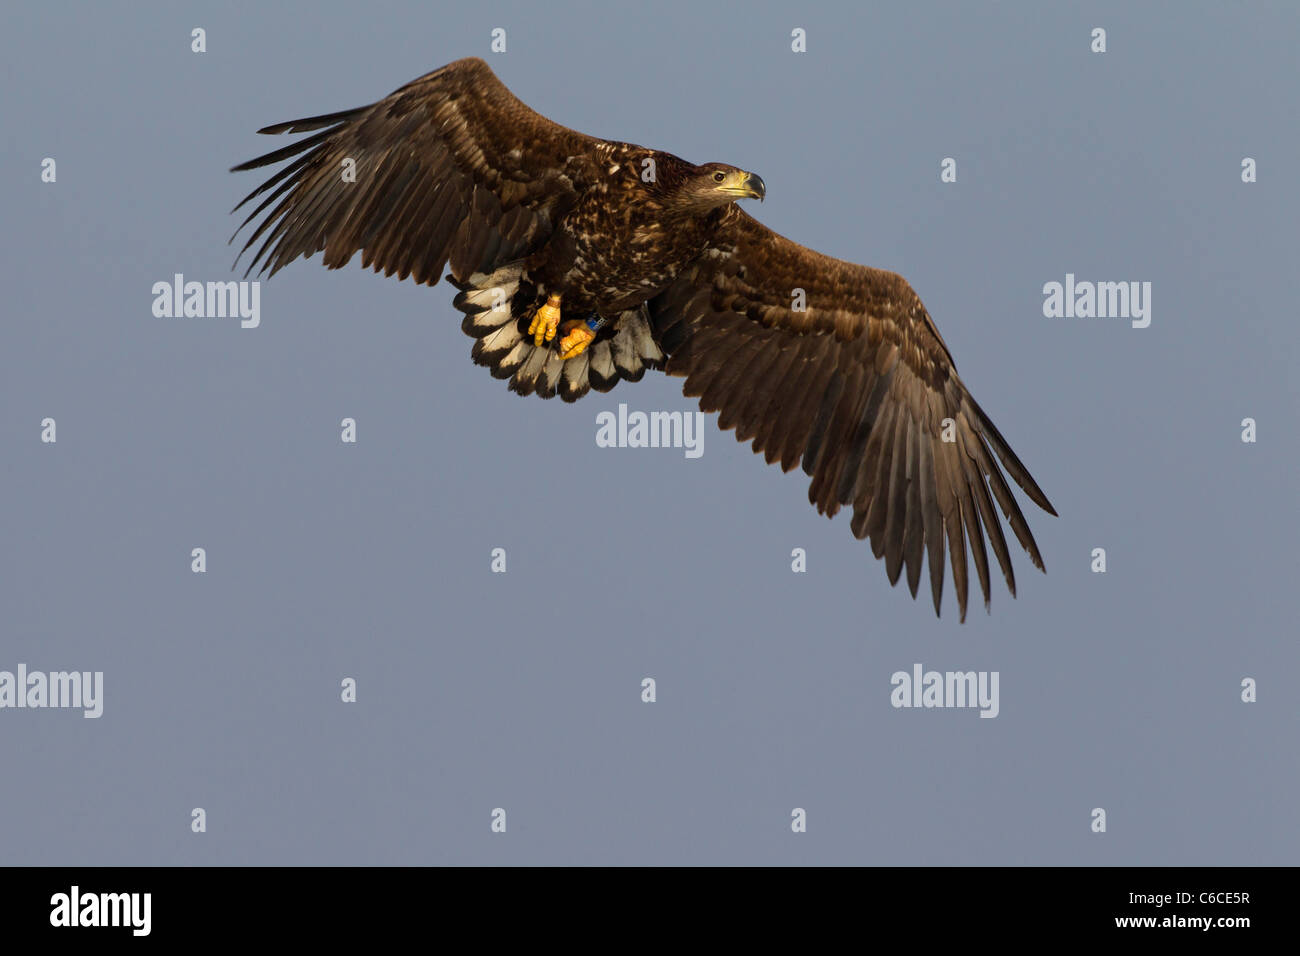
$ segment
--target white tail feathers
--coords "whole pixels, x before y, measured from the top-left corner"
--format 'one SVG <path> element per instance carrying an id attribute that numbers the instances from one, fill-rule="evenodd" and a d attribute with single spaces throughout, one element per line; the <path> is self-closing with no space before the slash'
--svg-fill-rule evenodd
<path id="1" fill-rule="evenodd" d="M 536 394 L 546 399 L 558 394 L 566 401 L 575 401 L 592 389 L 607 392 L 621 379 L 639 381 L 647 368 L 662 368 L 666 357 L 654 339 L 644 306 L 618 314 L 599 331 L 596 339 L 582 354 L 567 360 L 559 359 L 558 339 L 538 347 L 527 333 L 528 321 L 541 296 L 528 280 L 522 262 L 506 264 L 490 274 L 476 273 L 463 283 L 452 282 L 460 291 L 452 303 L 465 314 L 461 329 L 476 340 L 471 353 L 474 363 L 488 367 L 495 378 L 509 379 L 509 387 L 521 395 Z"/>

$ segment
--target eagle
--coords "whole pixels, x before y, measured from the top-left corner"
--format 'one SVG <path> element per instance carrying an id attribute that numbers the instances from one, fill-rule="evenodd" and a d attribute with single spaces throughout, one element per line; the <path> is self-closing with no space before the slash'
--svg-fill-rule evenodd
<path id="1" fill-rule="evenodd" d="M 589 136 L 550 121 L 517 99 L 482 59 L 468 57 L 428 73 L 369 106 L 267 126 L 262 134 L 312 134 L 233 168 L 237 172 L 289 161 L 234 208 L 266 194 L 231 237 L 258 219 L 239 256 L 261 241 L 247 268 L 269 278 L 293 260 L 320 252 L 327 268 L 340 269 L 358 252 L 365 267 L 432 287 L 447 273 L 464 331 L 474 339 L 470 357 L 519 394 L 575 401 L 592 389 L 603 393 L 654 368 L 684 379 L 683 392 L 766 459 L 788 472 L 798 464 L 811 479 L 808 500 L 828 517 L 849 506 L 851 533 L 867 540 L 895 586 L 904 568 L 915 600 L 926 557 L 935 613 L 940 612 L 947 552 L 962 621 L 967 613 L 969 549 L 987 610 L 991 598 L 986 533 L 1012 596 L 1016 578 L 995 503 L 1036 568 L 1044 570 L 1042 556 L 1002 470 L 1045 512 L 1057 512 L 958 376 L 951 354 L 916 292 L 897 274 L 825 256 L 771 231 L 739 207 L 738 200 L 765 198 L 766 186 L 760 175 L 723 163 L 694 164 L 664 151 Z"/>

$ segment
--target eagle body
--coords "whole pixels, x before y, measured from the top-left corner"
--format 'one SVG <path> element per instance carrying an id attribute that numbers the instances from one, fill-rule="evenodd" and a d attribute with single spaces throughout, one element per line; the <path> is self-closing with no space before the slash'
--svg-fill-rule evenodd
<path id="1" fill-rule="evenodd" d="M 768 461 L 810 476 L 809 501 L 828 517 L 848 507 L 853 535 L 869 540 L 892 585 L 905 573 L 914 598 L 926 566 L 937 614 L 946 567 L 951 567 L 960 615 L 966 617 L 969 554 L 987 607 L 991 593 L 987 541 L 1012 595 L 1016 586 L 1002 520 L 1039 569 L 1042 557 L 1003 471 L 1041 508 L 1055 514 L 1045 495 L 959 378 L 951 355 L 919 297 L 901 276 L 817 253 L 768 229 L 741 209 L 736 200 L 765 196 L 761 177 L 722 163 L 694 164 L 663 151 L 592 137 L 559 125 L 526 107 L 480 59 L 465 59 L 426 74 L 373 105 L 266 127 L 260 133 L 308 133 L 289 145 L 235 167 L 236 171 L 286 163 L 235 208 L 262 197 L 239 230 L 258 219 L 243 249 L 259 244 L 249 267 L 272 275 L 296 258 L 320 253 L 327 268 L 342 268 L 356 253 L 374 271 L 434 286 L 445 273 L 472 344 L 471 357 L 516 392 L 573 401 L 659 369 L 684 379 L 683 390 Z M 577 352 L 529 331 L 543 315 L 554 321 L 556 308 L 570 325 L 595 329 Z"/>
<path id="2" fill-rule="evenodd" d="M 681 186 L 700 168 L 669 154 L 621 143 L 610 146 L 606 166 L 585 186 L 577 203 L 557 220 L 551 240 L 528 264 L 541 292 L 561 292 L 567 307 L 611 317 L 639 307 L 668 286 L 685 266 L 699 257 L 709 245 L 727 209 L 717 207 L 693 216 L 694 207 L 681 196 Z M 654 179 L 645 181 L 643 170 L 653 170 Z"/>

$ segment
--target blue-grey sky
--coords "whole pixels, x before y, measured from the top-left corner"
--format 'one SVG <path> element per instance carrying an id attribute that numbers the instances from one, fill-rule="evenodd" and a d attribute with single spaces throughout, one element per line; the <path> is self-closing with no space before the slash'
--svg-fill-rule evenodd
<path id="1" fill-rule="evenodd" d="M 7 83 L 0 211 L 6 321 L 0 326 L 0 669 L 103 671 L 103 713 L 0 708 L 0 862 L 25 864 L 476 863 L 1293 864 L 1297 862 L 1296 421 L 1295 222 L 1297 8 L 1284 4 L 634 4 L 416 4 L 5 4 L 0 19 Z M 976 600 L 962 625 L 949 587 L 943 619 L 889 583 L 868 546 L 806 504 L 807 478 L 770 467 L 708 420 L 703 453 L 596 447 L 598 412 L 694 408 L 660 373 L 572 405 L 516 397 L 471 362 L 452 293 L 301 260 L 261 287 L 261 325 L 152 315 L 155 281 L 231 279 L 230 208 L 261 179 L 226 169 L 280 143 L 253 133 L 265 124 L 363 105 L 445 62 L 479 54 L 529 106 L 582 131 L 754 170 L 768 183 L 762 221 L 814 249 L 904 274 L 927 304 L 973 393 L 1059 509 L 1056 519 L 1024 503 L 1049 571 L 1041 576 L 1017 550 L 1018 600 L 995 578 L 991 615 Z M 1000 714 L 891 707 L 891 674 L 914 666 L 999 673 Z M 1078 280 L 1151 282 L 1151 323 L 1043 317 L 1043 285 Z M 357 444 L 340 442 L 342 418 L 358 421 Z M 791 573 L 791 549 L 807 550 L 807 573 Z M 807 30 L 807 53 L 791 52 L 791 29 Z M 507 573 L 490 572 L 492 549 L 506 549 Z M 1258 702 L 1241 702 L 1243 678 L 1258 681 Z M 807 810 L 807 833 L 791 832 L 792 809 Z M 1107 573 L 1090 571 L 1093 548 L 1106 549 Z M 507 52 L 489 52 L 495 27 L 506 29 Z M 944 158 L 956 159 L 957 182 L 939 181 Z M 1256 419 L 1258 441 L 1242 443 L 1242 419 Z M 1258 182 L 1242 183 L 1243 158 L 1257 161 Z M 191 573 L 194 547 L 206 549 L 207 572 Z M 191 52 L 192 28 L 206 30 L 206 53 Z M 41 442 L 43 419 L 57 421 L 57 443 Z M 1106 29 L 1107 52 L 1090 52 L 1095 27 Z M 489 830 L 496 807 L 508 812 L 505 834 Z M 347 677 L 357 680 L 357 703 L 339 700 Z M 205 809 L 207 832 L 191 832 L 192 809 Z M 657 702 L 641 701 L 643 678 L 657 681 Z"/>

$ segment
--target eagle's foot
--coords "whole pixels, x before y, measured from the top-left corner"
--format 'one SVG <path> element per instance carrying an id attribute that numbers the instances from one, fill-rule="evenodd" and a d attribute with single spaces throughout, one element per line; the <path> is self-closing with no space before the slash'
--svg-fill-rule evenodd
<path id="1" fill-rule="evenodd" d="M 596 334 L 591 320 L 571 320 L 564 323 L 560 331 L 564 333 L 559 344 L 560 358 L 566 360 L 580 355 L 595 338 Z"/>
<path id="2" fill-rule="evenodd" d="M 547 302 L 537 310 L 528 329 L 528 334 L 534 336 L 534 344 L 539 347 L 555 338 L 561 315 L 561 294 L 553 293 L 548 296 Z"/>

